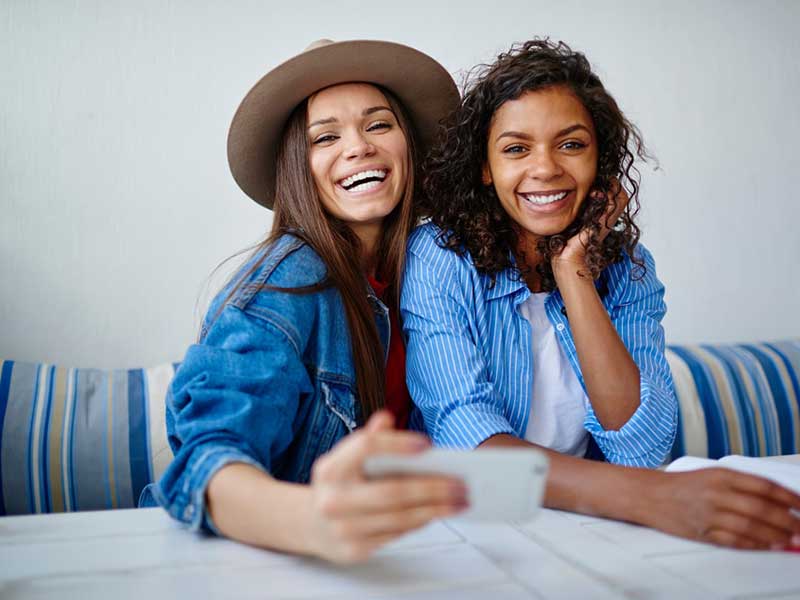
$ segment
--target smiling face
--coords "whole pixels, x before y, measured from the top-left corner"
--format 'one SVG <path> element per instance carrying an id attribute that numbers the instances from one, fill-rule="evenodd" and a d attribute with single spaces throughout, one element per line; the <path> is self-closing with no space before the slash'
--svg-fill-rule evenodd
<path id="1" fill-rule="evenodd" d="M 530 243 L 540 238 L 562 232 L 575 220 L 596 176 L 598 159 L 598 152 L 594 126 L 590 115 L 578 98 L 567 87 L 555 86 L 527 93 L 517 99 L 505 102 L 495 113 L 489 130 L 487 163 L 483 167 L 483 183 L 493 185 L 502 206 L 519 227 L 523 238 Z"/>
<path id="2" fill-rule="evenodd" d="M 388 101 L 378 88 L 365 83 L 346 83 L 326 88 L 310 97 L 307 106 L 310 169 L 322 203 L 327 212 L 350 225 L 359 237 L 366 235 L 373 237 L 380 229 L 382 221 L 399 204 L 405 189 L 408 170 L 407 145 L 406 138 Z"/>

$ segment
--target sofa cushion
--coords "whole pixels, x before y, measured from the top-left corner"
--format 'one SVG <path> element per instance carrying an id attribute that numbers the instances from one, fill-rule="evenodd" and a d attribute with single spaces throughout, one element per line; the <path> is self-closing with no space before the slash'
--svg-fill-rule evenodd
<path id="1" fill-rule="evenodd" d="M 174 374 L 174 365 L 168 364 L 146 369 L 117 370 L 71 369 L 42 364 L 0 361 L 0 515 L 135 507 L 142 488 L 159 477 L 173 457 L 166 439 L 164 403 L 168 386 Z"/>
<path id="2" fill-rule="evenodd" d="M 0 515 L 135 507 L 143 486 L 159 478 L 173 457 L 166 438 L 164 402 L 176 365 L 167 364 L 147 369 L 118 370 L 66 369 L 51 365 L 0 361 Z M 671 459 L 687 454 L 715 458 L 730 454 L 757 456 L 800 453 L 800 340 L 771 343 L 732 345 L 672 345 L 666 349 L 679 403 L 679 425 Z"/>
<path id="3" fill-rule="evenodd" d="M 679 425 L 671 459 L 686 455 L 716 458 L 731 454 L 762 456 L 800 453 L 800 340 L 755 344 L 675 345 L 667 347 L 667 358 L 672 371 L 679 404 Z"/>

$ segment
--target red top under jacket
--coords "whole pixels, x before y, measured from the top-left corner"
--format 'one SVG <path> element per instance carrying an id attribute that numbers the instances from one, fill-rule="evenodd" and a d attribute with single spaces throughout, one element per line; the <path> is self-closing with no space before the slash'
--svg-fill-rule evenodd
<path id="1" fill-rule="evenodd" d="M 396 311 L 390 309 L 389 314 L 391 330 L 388 357 L 385 370 L 385 391 L 386 407 L 396 418 L 395 428 L 400 429 L 405 429 L 407 425 L 411 406 L 411 400 L 406 384 L 405 357 L 405 349 L 402 336 L 402 332 Z M 368 277 L 368 281 L 378 297 L 388 305 L 384 298 L 384 294 L 388 286 L 387 283 L 379 281 L 372 277 Z"/>

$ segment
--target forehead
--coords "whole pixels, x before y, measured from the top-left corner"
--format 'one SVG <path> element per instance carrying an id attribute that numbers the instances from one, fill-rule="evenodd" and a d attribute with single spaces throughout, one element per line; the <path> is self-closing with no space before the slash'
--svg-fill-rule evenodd
<path id="1" fill-rule="evenodd" d="M 340 114 L 357 113 L 359 116 L 364 109 L 376 106 L 389 106 L 388 102 L 383 94 L 376 86 L 366 83 L 344 83 L 325 88 L 315 93 L 309 97 L 307 111 L 309 120 L 334 116 Z"/>
<path id="2" fill-rule="evenodd" d="M 508 101 L 501 105 L 494 114 L 491 125 L 491 131 L 506 130 L 528 131 L 536 130 L 542 133 L 559 131 L 565 127 L 575 124 L 581 124 L 593 131 L 593 122 L 588 111 L 572 90 L 563 86 L 554 86 L 539 90 L 526 92 L 517 99 Z"/>

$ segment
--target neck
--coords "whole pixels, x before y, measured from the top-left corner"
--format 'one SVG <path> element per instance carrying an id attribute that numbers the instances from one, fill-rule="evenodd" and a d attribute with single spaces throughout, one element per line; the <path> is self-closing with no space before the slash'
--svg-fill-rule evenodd
<path id="1" fill-rule="evenodd" d="M 353 231 L 359 239 L 361 247 L 361 268 L 365 275 L 375 277 L 378 265 L 378 246 L 382 229 L 382 225 L 379 221 L 378 223 L 351 225 Z"/>
<path id="2" fill-rule="evenodd" d="M 527 285 L 532 292 L 541 292 L 541 279 L 536 269 L 542 262 L 543 258 L 537 249 L 537 244 L 540 238 L 528 233 L 522 233 L 519 237 L 515 258 L 521 269 L 527 267 L 528 272 L 524 277 Z"/>

